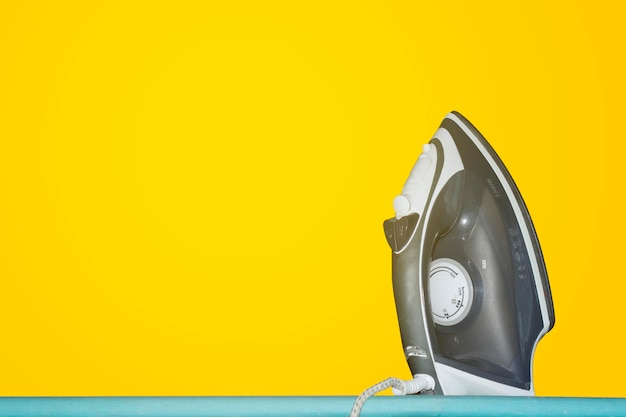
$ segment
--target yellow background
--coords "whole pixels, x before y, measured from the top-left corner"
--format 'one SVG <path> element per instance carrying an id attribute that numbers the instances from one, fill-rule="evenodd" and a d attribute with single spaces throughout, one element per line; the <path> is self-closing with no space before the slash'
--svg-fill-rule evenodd
<path id="1" fill-rule="evenodd" d="M 536 352 L 534 372 L 538 395 L 626 396 L 624 345 L 624 193 L 624 8 L 610 2 L 273 2 L 2 2 L 0 17 L 0 395 L 177 395 L 354 394 L 387 376 L 409 377 L 400 344 L 391 288 L 390 253 L 382 231 L 382 222 L 393 215 L 392 204 L 417 156 L 449 110 L 458 110 L 477 126 L 502 157 L 524 195 L 541 240 L 553 291 L 557 321 Z"/>

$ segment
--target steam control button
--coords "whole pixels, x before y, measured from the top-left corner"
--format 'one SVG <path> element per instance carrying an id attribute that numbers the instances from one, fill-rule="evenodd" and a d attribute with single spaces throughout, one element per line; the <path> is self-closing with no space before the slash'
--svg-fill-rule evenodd
<path id="1" fill-rule="evenodd" d="M 403 195 L 396 196 L 393 202 L 393 206 L 397 217 L 402 216 L 408 213 L 410 209 L 410 203 L 408 199 Z"/>

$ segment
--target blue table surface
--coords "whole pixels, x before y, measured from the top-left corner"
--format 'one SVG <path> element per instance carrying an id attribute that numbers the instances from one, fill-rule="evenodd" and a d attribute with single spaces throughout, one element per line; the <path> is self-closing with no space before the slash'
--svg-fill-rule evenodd
<path id="1" fill-rule="evenodd" d="M 285 417 L 289 416 L 316 417 L 348 417 L 355 397 L 330 396 L 324 397 L 309 396 L 297 397 L 234 397 L 0 397 L 0 417 L 42 416 L 77 417 L 106 416 L 110 417 L 133 416 L 155 417 L 159 416 L 180 417 L 202 416 L 209 417 Z M 362 411 L 362 417 L 473 416 L 626 416 L 626 398 L 540 397 L 495 397 L 413 396 L 401 397 L 379 396 L 368 399 Z"/>

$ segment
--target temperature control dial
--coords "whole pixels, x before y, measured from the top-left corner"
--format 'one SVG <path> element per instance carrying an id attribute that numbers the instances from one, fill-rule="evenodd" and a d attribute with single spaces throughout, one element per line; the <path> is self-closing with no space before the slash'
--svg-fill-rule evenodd
<path id="1" fill-rule="evenodd" d="M 447 258 L 440 258 L 431 263 L 429 279 L 429 289 L 430 301 L 434 322 L 439 325 L 444 326 L 451 326 L 460 323 L 468 314 L 471 308 L 474 292 L 474 288 L 470 277 L 465 268 L 455 260 Z"/>

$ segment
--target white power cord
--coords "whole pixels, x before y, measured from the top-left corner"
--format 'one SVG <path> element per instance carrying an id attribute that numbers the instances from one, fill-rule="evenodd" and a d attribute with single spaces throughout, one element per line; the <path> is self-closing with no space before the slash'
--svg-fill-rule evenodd
<path id="1" fill-rule="evenodd" d="M 394 395 L 409 395 L 418 393 L 424 390 L 432 390 L 435 386 L 435 381 L 430 375 L 422 374 L 415 375 L 413 380 L 407 381 L 392 377 L 384 380 L 370 387 L 364 391 L 357 397 L 350 413 L 350 417 L 359 417 L 362 407 L 367 399 L 384 390 L 391 387 Z"/>

